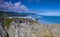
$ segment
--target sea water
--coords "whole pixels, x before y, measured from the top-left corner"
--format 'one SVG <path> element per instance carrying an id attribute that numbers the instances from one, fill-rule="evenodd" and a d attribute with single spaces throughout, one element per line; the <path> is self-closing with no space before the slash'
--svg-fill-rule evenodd
<path id="1" fill-rule="evenodd" d="M 60 24 L 60 16 L 42 16 L 42 18 L 39 18 L 38 21 L 43 23 L 52 24 Z"/>

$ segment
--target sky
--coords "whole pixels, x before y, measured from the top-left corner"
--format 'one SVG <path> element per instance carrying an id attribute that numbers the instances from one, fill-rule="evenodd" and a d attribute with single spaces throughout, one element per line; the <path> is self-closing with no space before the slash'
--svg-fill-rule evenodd
<path id="1" fill-rule="evenodd" d="M 35 13 L 39 15 L 50 16 L 60 16 L 60 0 L 0 0 L 1 2 L 0 3 L 4 3 L 3 2 L 5 3 L 1 5 L 0 8 L 1 9 L 3 9 L 5 11 L 14 11 L 18 12 L 16 11 L 21 12 L 28 12 Z M 8 8 L 7 9 L 7 7 L 8 7 Z"/>
<path id="2" fill-rule="evenodd" d="M 13 3 L 20 2 L 26 6 L 30 9 L 60 9 L 60 0 L 5 0 L 8 1 L 12 1 Z"/>

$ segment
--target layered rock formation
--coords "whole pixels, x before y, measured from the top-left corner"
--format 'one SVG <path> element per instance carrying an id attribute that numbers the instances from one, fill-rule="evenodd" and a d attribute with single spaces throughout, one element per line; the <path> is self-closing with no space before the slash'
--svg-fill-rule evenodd
<path id="1" fill-rule="evenodd" d="M 50 25 L 39 23 L 35 23 L 31 24 L 30 22 L 24 21 L 26 22 L 16 21 L 12 21 L 10 24 L 10 26 L 8 30 L 8 32 L 10 36 L 11 37 L 60 37 L 60 25 L 57 25 L 53 24 L 55 25 L 51 24 Z"/>
<path id="2" fill-rule="evenodd" d="M 0 37 L 9 37 L 6 27 L 7 26 L 2 26 L 4 25 L 0 23 Z"/>

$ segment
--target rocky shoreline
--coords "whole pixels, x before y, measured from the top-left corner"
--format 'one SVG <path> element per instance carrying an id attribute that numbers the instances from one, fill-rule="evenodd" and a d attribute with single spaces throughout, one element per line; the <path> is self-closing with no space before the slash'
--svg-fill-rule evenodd
<path id="1" fill-rule="evenodd" d="M 8 23 L 7 25 L 8 25 L 8 27 L 5 25 L 5 30 L 3 29 L 2 25 L 0 25 L 0 31 L 2 31 L 2 36 L 5 37 L 7 36 L 7 37 L 60 37 L 60 24 L 43 24 L 43 23 L 39 23 L 35 21 L 32 22 L 32 20 L 28 20 L 27 19 L 26 20 L 25 19 L 23 20 L 23 19 L 14 19 L 14 20 L 7 20 L 7 21 L 5 20 L 5 24 L 6 24 L 6 22 Z M 7 32 L 9 36 L 7 36 Z M 10 22 L 10 23 L 7 22 Z M 5 30 L 7 30 L 5 31 Z M 6 32 L 6 31 L 8 31 Z M 10 24 L 10 25 L 9 24 Z M 1 29 L 2 29 L 2 30 Z M 1 34 L 1 33 L 0 33 Z M 1 36 L 0 37 L 1 37 Z"/>
<path id="2" fill-rule="evenodd" d="M 60 25 L 57 25 L 53 24 L 49 25 L 45 24 L 47 25 L 40 23 L 36 23 L 30 24 L 30 22 L 19 23 L 19 21 L 15 22 L 13 20 L 10 24 L 10 26 L 8 30 L 9 35 L 11 36 L 9 37 L 60 37 Z"/>

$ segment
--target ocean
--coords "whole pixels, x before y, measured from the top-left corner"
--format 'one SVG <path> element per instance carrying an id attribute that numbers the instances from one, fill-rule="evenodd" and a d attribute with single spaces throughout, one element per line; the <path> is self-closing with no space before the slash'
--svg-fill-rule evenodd
<path id="1" fill-rule="evenodd" d="M 42 16 L 42 18 L 38 18 L 38 21 L 42 23 L 51 24 L 60 24 L 60 16 Z"/>

